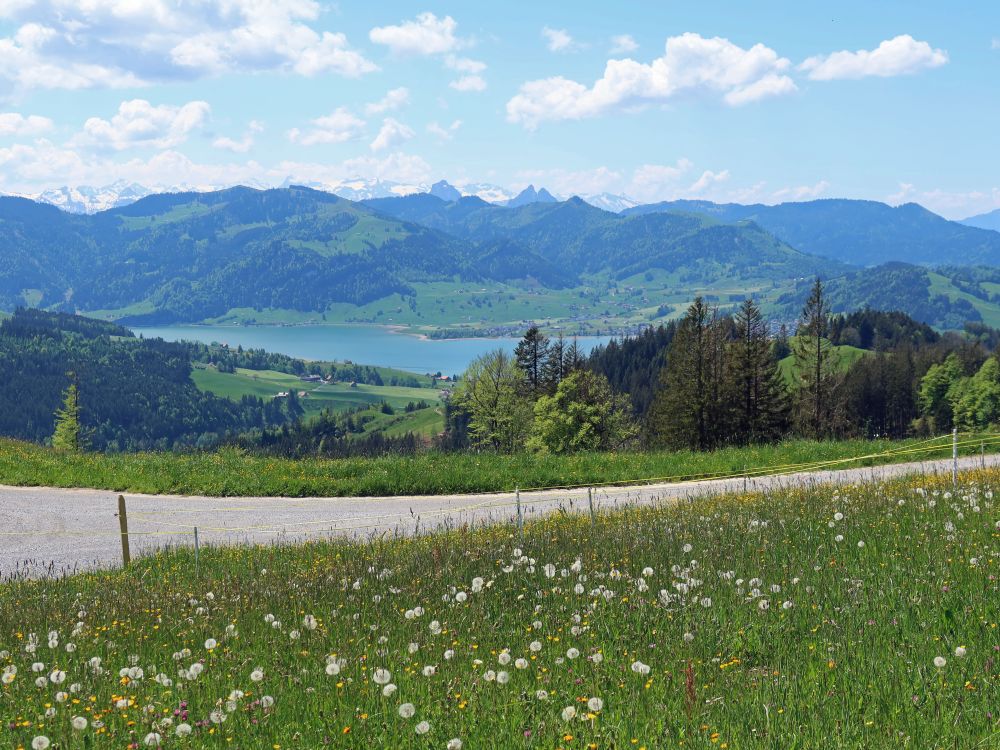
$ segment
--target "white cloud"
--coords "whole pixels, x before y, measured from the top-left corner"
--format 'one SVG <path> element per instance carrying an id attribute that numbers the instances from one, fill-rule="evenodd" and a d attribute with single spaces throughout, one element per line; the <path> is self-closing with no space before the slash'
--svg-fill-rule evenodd
<path id="1" fill-rule="evenodd" d="M 427 132 L 435 136 L 443 141 L 449 141 L 454 138 L 454 134 L 462 125 L 462 120 L 454 120 L 447 128 L 443 127 L 435 121 L 427 124 Z"/>
<path id="2" fill-rule="evenodd" d="M 434 13 L 425 12 L 418 15 L 415 20 L 407 21 L 400 24 L 374 28 L 370 30 L 369 37 L 372 42 L 389 47 L 392 52 L 398 54 L 432 55 L 450 52 L 460 47 L 462 42 L 454 35 L 458 24 L 450 15 L 439 19 Z"/>
<path id="3" fill-rule="evenodd" d="M 542 35 L 546 40 L 546 45 L 549 50 L 553 52 L 563 52 L 570 51 L 574 45 L 574 41 L 571 35 L 564 29 L 556 29 L 548 27 L 544 27 L 542 31 Z"/>
<path id="4" fill-rule="evenodd" d="M 1000 37 L 994 37 L 991 42 L 991 49 L 996 50 L 1000 50 Z"/>
<path id="5" fill-rule="evenodd" d="M 344 107 L 339 107 L 329 115 L 311 120 L 312 129 L 304 132 L 296 127 L 289 131 L 288 138 L 294 143 L 307 146 L 322 144 L 332 144 L 345 142 L 360 137 L 366 123 L 361 119 Z"/>
<path id="6" fill-rule="evenodd" d="M 449 85 L 452 89 L 462 92 L 479 92 L 484 91 L 487 87 L 485 79 L 477 75 L 466 75 L 450 82 Z"/>
<path id="7" fill-rule="evenodd" d="M 962 219 L 970 216 L 989 212 L 1000 208 L 1000 188 L 996 187 L 986 190 L 955 191 L 938 188 L 928 189 L 920 189 L 912 183 L 899 183 L 899 189 L 896 193 L 886 196 L 885 201 L 893 205 L 900 205 L 906 203 L 917 203 L 934 212 L 951 219 Z"/>
<path id="8" fill-rule="evenodd" d="M 625 54 L 637 50 L 639 46 L 632 36 L 627 34 L 616 35 L 611 38 L 611 43 L 610 54 Z"/>
<path id="9" fill-rule="evenodd" d="M 399 87 L 388 91 L 381 100 L 367 104 L 365 108 L 366 114 L 370 116 L 396 110 L 409 103 L 410 97 L 409 89 L 405 87 Z"/>
<path id="10" fill-rule="evenodd" d="M 590 87 L 563 77 L 556 77 L 526 82 L 507 104 L 507 120 L 534 130 L 544 120 L 584 119 L 601 115 L 618 108 L 650 102 L 663 102 L 685 92 L 705 92 L 721 94 L 726 103 L 736 106 L 767 97 L 790 93 L 796 89 L 794 82 L 783 72 L 790 67 L 789 61 L 761 43 L 746 50 L 721 37 L 705 38 L 692 32 L 667 39 L 663 56 L 647 64 L 628 59 L 612 59 L 607 62 L 603 76 Z"/>
<path id="11" fill-rule="evenodd" d="M 453 55 L 448 55 L 445 61 L 447 67 L 458 72 L 469 74 L 479 74 L 486 70 L 487 66 L 484 62 L 468 58 L 464 58 Z"/>
<path id="12" fill-rule="evenodd" d="M 910 74 L 923 70 L 943 66 L 949 61 L 948 53 L 941 49 L 933 49 L 926 41 L 918 41 L 909 35 L 900 35 L 882 42 L 875 50 L 842 51 L 811 57 L 804 61 L 798 68 L 809 73 L 809 78 L 823 81 L 845 79 L 857 79 L 870 76 L 889 77 Z"/>
<path id="13" fill-rule="evenodd" d="M 724 170 L 720 172 L 714 172 L 710 170 L 705 170 L 699 178 L 688 187 L 688 192 L 695 195 L 703 193 L 709 188 L 717 184 L 725 182 L 729 180 L 730 174 L 728 170 Z"/>
<path id="14" fill-rule="evenodd" d="M 375 138 L 370 144 L 370 148 L 373 152 L 377 152 L 385 150 L 411 139 L 416 135 L 413 129 L 393 118 L 384 118 L 383 124 Z"/>
<path id="15" fill-rule="evenodd" d="M 52 130 L 54 126 L 53 121 L 46 117 L 31 115 L 26 117 L 18 113 L 0 113 L 0 136 L 34 136 Z"/>
<path id="16" fill-rule="evenodd" d="M 198 2 L 111 0 L 38 0 L 4 5 L 0 11 L 17 28 L 12 37 L 0 37 L 0 76 L 23 88 L 134 87 L 165 80 L 182 80 L 231 71 L 283 71 L 308 76 L 329 72 L 354 77 L 376 70 L 377 66 L 350 47 L 344 34 L 316 30 L 310 25 L 318 19 L 321 8 L 316 0 L 202 0 Z"/>
<path id="17" fill-rule="evenodd" d="M 254 141 L 251 136 L 245 135 L 242 139 L 238 141 L 231 138 L 222 136 L 215 139 L 212 144 L 213 148 L 229 151 L 235 153 L 246 153 L 252 148 Z"/>
<path id="18" fill-rule="evenodd" d="M 771 194 L 771 199 L 776 202 L 797 201 L 813 200 L 826 193 L 830 186 L 829 182 L 825 180 L 821 180 L 812 185 L 805 185 L 782 188 L 775 191 Z"/>
<path id="19" fill-rule="evenodd" d="M 643 201 L 651 201 L 664 200 L 676 195 L 678 183 L 681 178 L 688 174 L 694 165 L 691 161 L 685 158 L 681 158 L 673 165 L 665 165 L 643 164 L 634 171 L 628 191 L 631 196 Z"/>
<path id="20" fill-rule="evenodd" d="M 485 90 L 487 86 L 485 79 L 480 74 L 486 70 L 487 66 L 484 62 L 469 58 L 458 57 L 452 54 L 445 59 L 446 67 L 462 74 L 460 77 L 450 82 L 449 86 L 453 89 L 463 92 L 479 92 Z"/>
<path id="21" fill-rule="evenodd" d="M 117 150 L 141 147 L 164 149 L 172 148 L 185 141 L 191 132 L 202 127 L 210 116 L 210 107 L 205 101 L 193 101 L 179 107 L 170 105 L 153 106 L 149 101 L 140 99 L 121 102 L 117 113 L 110 120 L 94 117 L 87 119 L 80 134 L 74 137 L 72 144 Z"/>

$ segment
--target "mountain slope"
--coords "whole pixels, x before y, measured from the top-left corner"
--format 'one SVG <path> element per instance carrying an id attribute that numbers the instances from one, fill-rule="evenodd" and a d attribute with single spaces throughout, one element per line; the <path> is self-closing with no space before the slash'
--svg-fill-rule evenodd
<path id="1" fill-rule="evenodd" d="M 500 262 L 495 248 L 483 248 L 432 229 L 383 215 L 364 205 L 306 188 L 266 190 L 235 188 L 219 192 L 153 195 L 130 205 L 90 216 L 75 216 L 24 199 L 0 198 L 0 252 L 5 261 L 0 272 L 0 305 L 9 308 L 22 304 L 84 311 L 125 309 L 127 322 L 169 322 L 199 320 L 221 314 L 234 307 L 271 307 L 320 312 L 336 301 L 363 304 L 395 293 L 410 294 L 412 283 L 455 279 L 482 280 L 497 272 L 503 279 L 545 276 L 545 281 L 559 287 L 569 280 L 525 249 L 512 262 Z"/>
<path id="2" fill-rule="evenodd" d="M 620 279 L 655 269 L 681 274 L 687 281 L 724 278 L 786 279 L 823 273 L 843 273 L 845 266 L 800 252 L 779 241 L 751 221 L 729 226 L 699 215 L 667 213 L 623 216 L 598 209 L 579 198 L 553 203 L 533 203 L 517 207 L 495 206 L 470 197 L 452 203 L 428 196 L 413 196 L 365 202 L 381 212 L 440 230 L 474 242 L 508 240 L 523 246 L 559 267 L 585 273 L 608 273 Z"/>
<path id="3" fill-rule="evenodd" d="M 972 227 L 996 231 L 1000 232 L 1000 208 L 996 210 L 986 213 L 970 217 L 959 221 L 961 224 Z"/>
<path id="4" fill-rule="evenodd" d="M 983 321 L 990 325 L 997 325 L 1000 320 L 1000 295 L 988 292 L 989 286 L 1000 287 L 1000 273 L 995 269 L 979 269 L 979 279 L 974 278 L 977 269 L 959 268 L 930 269 L 906 263 L 890 263 L 872 268 L 855 271 L 825 281 L 826 292 L 833 312 L 849 312 L 866 308 L 901 311 L 920 322 L 944 329 L 961 329 L 967 321 Z M 810 291 L 809 281 L 802 281 L 792 291 L 777 298 L 776 307 L 782 317 L 797 318 Z"/>
<path id="5" fill-rule="evenodd" d="M 799 250 L 854 265 L 869 266 L 895 261 L 923 264 L 989 265 L 1000 266 L 1000 234 L 950 221 L 912 203 L 894 207 L 871 201 L 826 199 L 807 202 L 766 205 L 715 204 L 707 201 L 675 201 L 646 205 L 624 210 L 623 215 L 671 212 L 698 213 L 728 223 L 750 219 Z"/>

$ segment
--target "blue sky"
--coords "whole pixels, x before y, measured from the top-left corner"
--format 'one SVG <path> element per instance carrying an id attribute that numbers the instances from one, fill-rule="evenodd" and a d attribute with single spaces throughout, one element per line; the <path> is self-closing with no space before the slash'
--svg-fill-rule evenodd
<path id="1" fill-rule="evenodd" d="M 286 179 L 331 184 L 356 176 L 419 184 L 444 178 L 455 183 L 492 183 L 516 189 L 533 182 L 560 194 L 612 192 L 644 201 L 689 197 L 746 202 L 838 197 L 917 202 L 952 218 L 1000 208 L 1000 5 L 995 2 L 723 2 L 373 3 L 297 0 L 0 0 L 0 191 L 29 193 L 63 185 L 102 185 L 120 179 L 156 186 L 210 187 L 238 183 L 279 184 Z"/>

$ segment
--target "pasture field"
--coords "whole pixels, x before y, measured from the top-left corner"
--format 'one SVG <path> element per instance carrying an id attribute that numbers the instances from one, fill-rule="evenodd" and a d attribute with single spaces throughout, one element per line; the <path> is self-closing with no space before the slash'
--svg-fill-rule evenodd
<path id="1" fill-rule="evenodd" d="M 318 384 L 301 381 L 298 376 L 276 371 L 239 369 L 234 373 L 222 373 L 210 368 L 197 368 L 192 371 L 192 378 L 199 389 L 237 401 L 245 394 L 265 399 L 273 398 L 277 393 L 293 389 L 309 395 L 299 400 L 307 419 L 327 410 L 335 413 L 358 409 L 366 409 L 357 416 L 367 415 L 374 418 L 366 426 L 366 432 L 383 431 L 390 436 L 399 436 L 411 433 L 429 438 L 444 430 L 443 404 L 439 390 L 431 387 L 382 386 L 339 382 Z M 408 403 L 418 404 L 423 401 L 431 407 L 408 413 L 404 411 Z M 397 411 L 393 416 L 380 413 L 380 406 L 385 401 Z"/>
<path id="2" fill-rule="evenodd" d="M 1000 472 L 964 474 L 956 491 L 943 476 L 839 488 L 818 486 L 763 495 L 720 496 L 674 505 L 616 510 L 596 517 L 557 514 L 519 529 L 512 523 L 410 538 L 374 538 L 365 543 L 322 541 L 302 546 L 202 549 L 198 570 L 190 550 L 171 550 L 135 562 L 129 569 L 38 581 L 11 580 L 0 586 L 0 741 L 4 747 L 353 748 L 966 748 L 995 746 L 1000 733 L 1000 549 Z"/>
<path id="3" fill-rule="evenodd" d="M 821 442 L 797 439 L 779 444 L 720 449 L 713 452 L 641 452 L 505 455 L 428 451 L 409 456 L 393 455 L 337 459 L 289 459 L 250 455 L 234 449 L 186 453 L 68 453 L 35 444 L 0 438 L 0 484 L 19 486 L 83 487 L 133 493 L 232 496 L 344 497 L 349 496 L 430 495 L 511 491 L 572 486 L 628 485 L 644 482 L 763 474 L 825 468 L 836 469 L 950 457 L 951 437 L 947 436 L 932 440 L 873 441 L 855 440 Z M 996 435 L 964 435 L 959 444 L 960 456 L 978 455 L 982 449 L 995 454 L 1000 443 Z M 413 420 L 441 418 L 432 409 L 381 417 L 385 419 L 370 426 L 404 431 L 421 426 L 391 421 L 402 416 Z"/>

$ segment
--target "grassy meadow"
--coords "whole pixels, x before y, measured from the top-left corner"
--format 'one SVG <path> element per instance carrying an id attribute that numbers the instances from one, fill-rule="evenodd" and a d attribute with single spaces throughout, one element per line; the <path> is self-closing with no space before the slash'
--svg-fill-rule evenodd
<path id="1" fill-rule="evenodd" d="M 272 398 L 280 392 L 294 390 L 308 395 L 299 400 L 307 418 L 318 415 L 321 411 L 342 412 L 362 408 L 364 414 L 375 418 L 366 425 L 366 431 L 384 430 L 388 436 L 403 435 L 409 432 L 425 437 L 432 437 L 444 429 L 443 403 L 439 388 L 357 384 L 353 387 L 345 382 L 323 383 L 304 382 L 297 376 L 277 371 L 237 369 L 235 373 L 222 373 L 213 368 L 202 367 L 192 370 L 192 379 L 201 390 L 237 401 L 245 395 L 266 399 Z M 426 402 L 430 408 L 408 413 L 403 412 L 408 403 L 416 403 Z M 380 407 L 382 403 L 387 403 L 397 411 L 394 415 L 381 414 Z"/>
<path id="2" fill-rule="evenodd" d="M 813 487 L 764 495 L 719 496 L 673 506 L 622 509 L 597 516 L 554 515 L 526 526 L 500 525 L 403 539 L 378 537 L 366 543 L 327 541 L 287 547 L 258 546 L 202 550 L 198 576 L 190 550 L 174 550 L 137 561 L 127 570 L 0 584 L 0 743 L 3 747 L 352 748 L 959 748 L 994 747 L 1000 738 L 1000 557 L 1000 472 L 967 473 L 956 492 L 943 476 L 852 487 Z"/>
<path id="3" fill-rule="evenodd" d="M 29 443 L 0 439 L 0 484 L 25 486 L 86 487 L 124 492 L 221 496 L 369 496 L 495 492 L 569 486 L 597 486 L 730 475 L 753 475 L 816 468 L 843 468 L 951 457 L 950 436 L 934 440 L 872 441 L 857 440 L 818 442 L 798 439 L 780 444 L 721 449 L 713 452 L 643 452 L 505 455 L 428 451 L 409 456 L 337 459 L 288 459 L 249 455 L 233 449 L 186 453 L 68 453 Z M 960 455 L 977 455 L 982 444 L 991 453 L 1000 447 L 997 436 L 964 436 L 960 445 Z M 434 419 L 433 410 L 424 410 L 401 417 Z M 402 422 L 386 427 L 404 432 L 412 427 Z"/>

